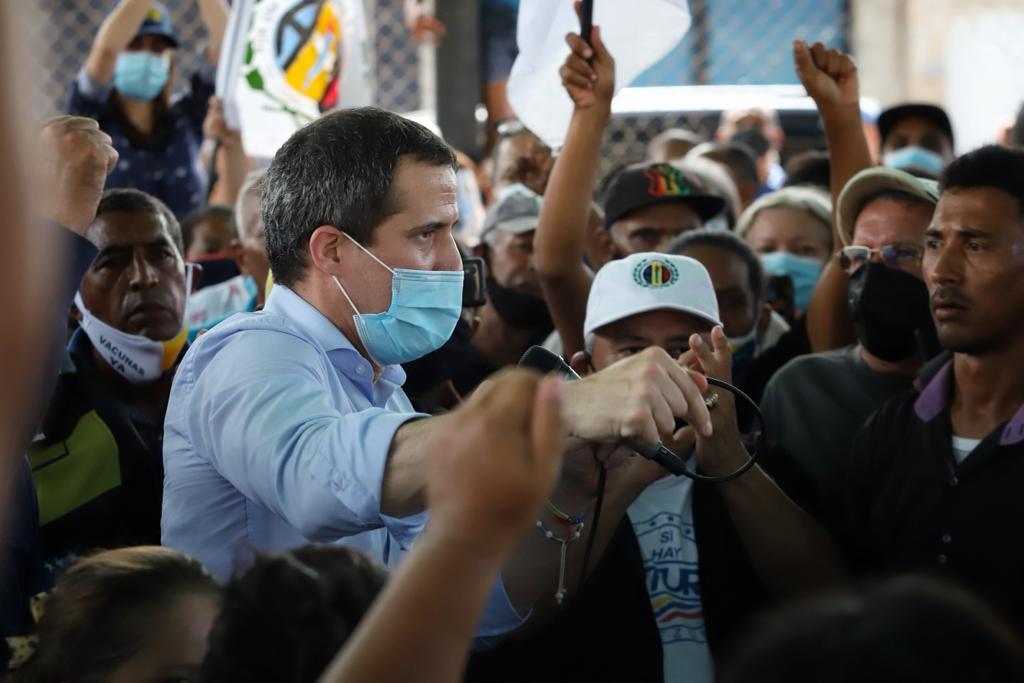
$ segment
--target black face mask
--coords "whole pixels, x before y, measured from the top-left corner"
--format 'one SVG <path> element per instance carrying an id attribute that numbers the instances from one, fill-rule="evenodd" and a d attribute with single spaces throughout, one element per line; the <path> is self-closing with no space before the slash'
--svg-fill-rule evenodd
<path id="1" fill-rule="evenodd" d="M 487 277 L 487 295 L 488 299 L 503 320 L 514 327 L 521 329 L 549 332 L 553 327 L 553 323 L 545 301 L 541 298 L 500 286 L 493 277 Z"/>
<path id="2" fill-rule="evenodd" d="M 940 350 L 931 312 L 927 288 L 922 280 L 906 272 L 877 263 L 867 263 L 851 275 L 848 292 L 849 308 L 859 341 L 869 353 L 885 361 L 894 362 L 916 357 L 925 362 Z"/>

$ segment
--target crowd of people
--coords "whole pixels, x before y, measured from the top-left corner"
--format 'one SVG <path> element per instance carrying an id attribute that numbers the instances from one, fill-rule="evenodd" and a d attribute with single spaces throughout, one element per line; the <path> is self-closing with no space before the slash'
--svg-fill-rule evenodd
<path id="1" fill-rule="evenodd" d="M 172 93 L 179 41 L 165 7 L 150 0 L 121 0 L 104 22 L 70 90 L 67 114 L 25 134 L 7 102 L 0 102 L 0 162 L 9 170 L 12 233 L 7 272 L 26 275 L 9 324 L 21 336 L 5 355 L 5 505 L 0 563 L 0 655 L 10 681 L 382 682 L 507 681 L 1024 681 L 1024 537 L 1013 522 L 1024 472 L 1024 271 L 1024 108 L 1010 140 L 955 155 L 953 126 L 941 107 L 907 102 L 880 113 L 876 149 L 865 134 L 856 63 L 844 52 L 796 40 L 793 66 L 824 124 L 823 148 L 787 159 L 779 113 L 761 108 L 724 112 L 712 141 L 678 127 L 653 137 L 646 154 L 597 177 L 615 86 L 615 64 L 597 25 L 587 38 L 572 32 L 560 76 L 574 108 L 563 147 L 554 151 L 514 119 L 491 128 L 484 171 L 466 176 L 471 161 L 421 124 L 373 107 L 331 112 L 293 134 L 266 165 L 248 158 L 211 86 L 228 13 L 225 0 L 196 0 L 212 39 L 185 95 Z M 507 116 L 502 84 L 515 49 L 501 41 L 490 53 L 485 96 L 494 116 Z M 405 8 L 418 38 L 440 39 L 445 27 L 411 1 Z M 486 2 L 485 35 L 515 11 L 515 2 Z M 20 170 L 15 141 L 27 135 L 41 163 Z M 51 255 L 45 278 L 34 268 L 33 241 L 45 242 Z M 526 352 L 552 360 L 553 374 L 517 366 Z M 482 222 L 466 216 L 473 206 L 487 207 Z"/>

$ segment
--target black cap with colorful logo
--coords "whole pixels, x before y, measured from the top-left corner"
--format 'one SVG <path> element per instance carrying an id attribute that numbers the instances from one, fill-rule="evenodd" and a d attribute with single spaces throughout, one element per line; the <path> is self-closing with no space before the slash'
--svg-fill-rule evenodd
<path id="1" fill-rule="evenodd" d="M 670 202 L 683 204 L 691 208 L 706 222 L 724 210 L 725 202 L 721 197 L 711 194 L 697 178 L 668 163 L 651 163 L 647 162 L 626 167 L 612 179 L 605 194 L 605 226 L 609 227 L 630 212 L 656 204 Z"/>

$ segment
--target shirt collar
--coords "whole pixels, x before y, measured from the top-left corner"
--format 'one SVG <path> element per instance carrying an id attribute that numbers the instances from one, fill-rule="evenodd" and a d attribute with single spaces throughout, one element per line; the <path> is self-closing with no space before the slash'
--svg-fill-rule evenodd
<path id="1" fill-rule="evenodd" d="M 275 283 L 265 303 L 264 310 L 285 316 L 314 340 L 325 350 L 333 365 L 352 381 L 363 386 L 369 396 L 374 394 L 372 366 L 354 347 L 348 338 L 318 309 L 288 287 Z M 405 382 L 406 374 L 400 365 L 391 365 L 382 367 L 380 378 L 386 386 L 390 385 L 392 392 Z"/>
<path id="2" fill-rule="evenodd" d="M 915 404 L 915 412 L 922 421 L 929 422 L 947 409 L 952 395 L 954 377 L 953 368 L 953 353 L 945 353 L 924 367 L 916 383 L 920 392 Z M 1015 415 L 1006 423 L 999 442 L 1003 446 L 1015 445 L 1024 442 L 1024 405 L 1022 405 Z"/>

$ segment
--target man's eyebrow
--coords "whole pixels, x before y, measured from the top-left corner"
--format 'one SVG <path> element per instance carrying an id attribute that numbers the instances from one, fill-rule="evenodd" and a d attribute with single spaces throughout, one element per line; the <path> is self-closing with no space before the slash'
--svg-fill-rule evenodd
<path id="1" fill-rule="evenodd" d="M 448 224 L 438 221 L 432 221 L 427 223 L 410 228 L 407 232 L 411 233 L 430 230 L 435 230 L 445 228 Z"/>

